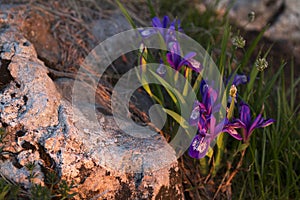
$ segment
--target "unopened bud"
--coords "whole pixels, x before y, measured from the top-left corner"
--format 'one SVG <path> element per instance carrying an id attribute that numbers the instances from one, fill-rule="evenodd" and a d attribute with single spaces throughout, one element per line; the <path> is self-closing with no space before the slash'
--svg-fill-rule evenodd
<path id="1" fill-rule="evenodd" d="M 248 20 L 249 22 L 253 22 L 255 19 L 255 12 L 251 11 L 252 12 L 248 13 Z"/>
<path id="2" fill-rule="evenodd" d="M 237 93 L 237 89 L 235 85 L 232 85 L 230 89 L 229 93 L 232 98 L 235 98 Z"/>
<path id="3" fill-rule="evenodd" d="M 233 117 L 234 110 L 235 104 L 235 100 L 237 93 L 237 89 L 235 85 L 232 85 L 230 89 L 229 93 L 231 97 L 231 101 L 230 106 L 227 112 L 227 118 L 230 119 Z"/>

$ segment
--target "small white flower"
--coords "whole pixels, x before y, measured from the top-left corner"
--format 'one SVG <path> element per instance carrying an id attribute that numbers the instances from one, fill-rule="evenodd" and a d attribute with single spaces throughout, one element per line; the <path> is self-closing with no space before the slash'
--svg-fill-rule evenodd
<path id="1" fill-rule="evenodd" d="M 239 35 L 240 36 L 234 36 L 232 39 L 232 44 L 238 48 L 244 48 L 244 47 L 246 43 L 246 42 L 243 37 Z"/>
<path id="2" fill-rule="evenodd" d="M 258 58 L 255 62 L 255 64 L 254 64 L 256 68 L 260 71 L 262 71 L 268 67 L 268 63 L 266 59 L 264 58 Z"/>

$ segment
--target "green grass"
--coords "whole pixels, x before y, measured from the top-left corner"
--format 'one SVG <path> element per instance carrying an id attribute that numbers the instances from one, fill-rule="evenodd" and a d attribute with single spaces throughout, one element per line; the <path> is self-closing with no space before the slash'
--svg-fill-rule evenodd
<path id="1" fill-rule="evenodd" d="M 255 139 L 251 141 L 250 149 L 244 166 L 250 166 L 249 171 L 243 172 L 236 178 L 234 187 L 236 198 L 243 199 L 300 199 L 300 193 L 299 186 L 300 182 L 299 177 L 300 169 L 300 153 L 299 155 L 300 145 L 299 128 L 300 118 L 297 112 L 299 113 L 299 108 L 294 107 L 289 102 L 296 100 L 286 96 L 284 82 L 284 77 L 281 77 L 279 81 L 282 85 L 274 89 L 269 98 L 270 106 L 266 105 L 266 111 L 272 116 L 276 116 L 276 124 L 265 130 L 257 131 Z M 290 88 L 290 92 L 294 92 L 296 88 Z M 244 185 L 241 189 L 241 180 L 243 180 Z"/>
<path id="2" fill-rule="evenodd" d="M 274 75 L 267 68 L 264 72 L 259 72 L 251 61 L 254 55 L 253 51 L 260 47 L 258 45 L 265 29 L 258 34 L 255 40 L 243 50 L 243 58 L 236 63 L 232 63 L 238 58 L 230 56 L 237 52 L 228 46 L 231 38 L 230 32 L 236 33 L 240 32 L 235 28 L 230 26 L 227 22 L 226 17 L 220 20 L 210 7 L 206 12 L 200 14 L 186 1 L 180 1 L 177 4 L 172 1 L 161 1 L 161 16 L 167 13 L 182 19 L 182 26 L 187 34 L 195 39 L 202 45 L 210 51 L 222 74 L 228 74 L 235 70 L 240 72 L 250 71 L 250 81 L 247 86 L 240 87 L 241 98 L 251 106 L 251 110 L 256 116 L 264 105 L 264 117 L 276 119 L 276 123 L 264 129 L 255 130 L 245 156 L 242 167 L 232 182 L 232 199 L 300 199 L 300 128 L 300 110 L 299 99 L 296 99 L 297 87 L 299 87 L 300 78 L 295 79 L 294 68 L 293 64 L 287 65 L 283 61 Z M 235 151 L 233 146 L 237 146 L 237 141 L 228 141 L 231 146 L 227 145 L 227 153 L 223 158 L 223 167 L 225 170 L 226 159 L 236 162 L 230 153 Z M 284 70 L 290 69 L 291 77 L 284 77 Z M 268 59 L 268 51 L 266 52 L 261 52 L 261 57 L 265 57 Z M 285 81 L 289 79 L 289 86 Z M 227 67 L 235 65 L 235 68 Z"/>
<path id="3" fill-rule="evenodd" d="M 235 180 L 236 184 L 235 189 L 237 195 L 236 198 L 243 199 L 247 198 L 254 199 L 300 199 L 300 193 L 299 187 L 300 181 L 300 142 L 300 136 L 299 127 L 300 121 L 299 110 L 299 106 L 294 103 L 298 101 L 295 98 L 296 88 L 294 84 L 298 81 L 294 79 L 293 73 L 294 67 L 290 65 L 291 71 L 291 84 L 294 86 L 288 86 L 284 83 L 286 78 L 281 70 L 281 75 L 273 86 L 272 91 L 267 99 L 265 103 L 266 111 L 268 114 L 276 119 L 276 124 L 266 129 L 255 132 L 255 139 L 251 140 L 250 151 L 247 156 L 245 166 L 251 166 L 249 171 L 240 173 L 239 177 Z M 242 188 L 240 188 L 241 180 L 244 180 L 244 184 Z M 262 89 L 258 89 L 257 93 L 264 92 Z"/>

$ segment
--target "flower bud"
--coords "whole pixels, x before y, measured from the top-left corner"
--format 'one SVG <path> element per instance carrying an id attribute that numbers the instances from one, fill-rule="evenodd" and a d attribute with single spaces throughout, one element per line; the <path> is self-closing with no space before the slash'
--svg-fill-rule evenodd
<path id="1" fill-rule="evenodd" d="M 249 22 L 253 22 L 255 19 L 255 12 L 251 11 L 252 12 L 248 13 L 248 20 Z"/>
<path id="2" fill-rule="evenodd" d="M 237 93 L 237 89 L 235 85 L 232 85 L 230 89 L 229 93 L 232 98 L 235 98 Z"/>
<path id="3" fill-rule="evenodd" d="M 264 58 L 258 58 L 255 62 L 255 64 L 254 64 L 256 68 L 260 71 L 262 71 L 268 67 L 268 63 L 266 59 Z"/>
<path id="4" fill-rule="evenodd" d="M 232 44 L 238 48 L 244 48 L 246 42 L 243 37 L 239 35 L 240 36 L 234 36 L 232 39 Z"/>

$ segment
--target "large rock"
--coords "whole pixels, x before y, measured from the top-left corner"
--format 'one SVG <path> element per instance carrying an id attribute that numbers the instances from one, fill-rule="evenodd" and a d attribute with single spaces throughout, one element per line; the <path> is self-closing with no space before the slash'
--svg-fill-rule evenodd
<path id="1" fill-rule="evenodd" d="M 273 40 L 287 40 L 300 43 L 300 1 L 296 0 L 239 0 L 235 1 L 233 5 L 231 0 L 221 0 L 218 6 L 219 11 L 224 10 L 230 6 L 233 6 L 229 13 L 230 18 L 237 24 L 247 30 L 252 30 L 261 31 L 266 25 L 270 25 L 264 35 Z M 255 19 L 250 24 L 248 15 L 251 11 L 255 13 Z"/>
<path id="2" fill-rule="evenodd" d="M 22 36 L 18 30 L 2 23 L 0 31 L 0 56 L 1 64 L 0 69 L 4 72 L 6 77 L 0 85 L 0 127 L 5 128 L 8 135 L 5 139 L 3 152 L 0 156 L 0 174 L 22 185 L 26 188 L 30 188 L 31 184 L 28 180 L 29 172 L 25 166 L 28 163 L 32 162 L 36 164 L 35 173 L 39 174 L 33 179 L 34 183 L 43 185 L 47 173 L 54 172 L 61 178 L 69 182 L 74 181 L 76 186 L 75 190 L 79 193 L 75 199 L 183 199 L 183 195 L 175 153 L 160 135 L 142 140 L 123 133 L 116 125 L 112 116 L 108 116 L 98 113 L 99 124 L 92 123 L 83 115 L 73 116 L 73 111 L 78 108 L 73 108 L 71 103 L 60 95 L 53 80 L 48 76 L 48 70 L 38 58 L 32 44 Z M 76 126 L 79 120 L 85 127 Z"/>
<path id="3" fill-rule="evenodd" d="M 266 36 L 270 37 L 269 38 L 281 40 L 283 39 L 285 40 L 289 40 L 293 42 L 297 42 L 299 46 L 300 44 L 300 1 L 296 0 L 285 0 L 285 1 L 282 5 L 282 12 L 277 16 L 277 20 L 274 20 L 274 22 L 267 32 L 266 31 Z"/>

